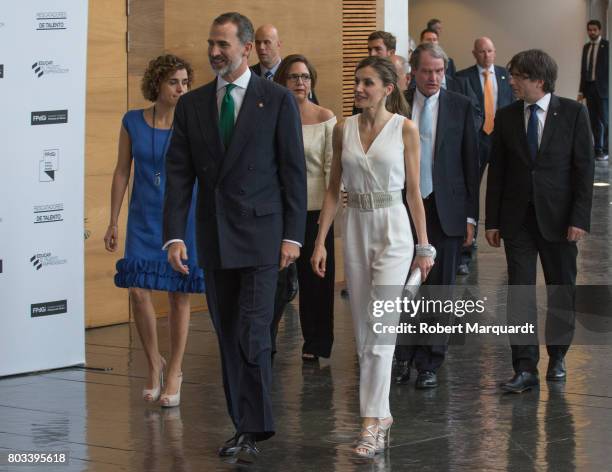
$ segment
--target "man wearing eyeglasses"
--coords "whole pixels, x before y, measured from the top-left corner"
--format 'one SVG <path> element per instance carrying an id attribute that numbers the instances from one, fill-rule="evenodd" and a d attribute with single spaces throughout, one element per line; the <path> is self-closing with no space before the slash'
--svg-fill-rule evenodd
<path id="1" fill-rule="evenodd" d="M 546 381 L 562 381 L 566 380 L 565 357 L 573 336 L 575 319 L 574 298 L 577 269 L 577 243 L 589 231 L 594 172 L 592 138 L 586 108 L 575 101 L 553 95 L 557 74 L 557 63 L 544 51 L 532 49 L 515 54 L 508 66 L 512 89 L 519 100 L 497 112 L 488 175 L 486 199 L 486 239 L 492 247 L 499 248 L 503 238 L 508 270 L 507 320 L 509 325 L 524 324 L 535 326 L 533 335 L 514 336 L 510 338 L 514 376 L 500 386 L 504 392 L 520 393 L 539 386 L 538 368 L 539 352 L 537 333 L 537 309 L 535 288 L 538 255 L 549 291 L 546 324 L 546 341 L 549 358 Z"/>

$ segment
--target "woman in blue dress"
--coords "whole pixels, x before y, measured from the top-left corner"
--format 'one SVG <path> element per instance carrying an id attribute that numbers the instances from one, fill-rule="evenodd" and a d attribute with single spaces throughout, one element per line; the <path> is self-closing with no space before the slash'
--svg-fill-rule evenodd
<path id="1" fill-rule="evenodd" d="M 151 108 L 128 111 L 123 117 L 119 143 L 118 159 L 112 181 L 110 223 L 104 238 L 106 250 L 113 252 L 117 249 L 119 213 L 129 181 L 133 160 L 134 176 L 129 208 L 124 258 L 118 261 L 115 283 L 118 287 L 128 288 L 136 325 L 148 362 L 147 382 L 142 397 L 147 402 L 159 401 L 162 407 L 177 406 L 180 402 L 180 390 L 182 379 L 182 362 L 186 345 L 190 313 L 189 293 L 202 293 L 204 289 L 203 270 L 197 266 L 195 244 L 193 204 L 186 234 L 190 235 L 187 241 L 189 275 L 183 275 L 173 270 L 167 262 L 167 255 L 162 249 L 162 218 L 165 183 L 165 156 L 171 137 L 175 106 L 181 95 L 188 91 L 193 79 L 192 67 L 185 61 L 170 54 L 160 56 L 150 62 L 142 80 L 143 97 L 154 103 Z M 169 323 L 170 357 L 168 365 L 159 352 L 156 327 L 156 317 L 152 299 L 152 290 L 168 291 L 170 311 L 168 317 Z M 166 381 L 164 385 L 164 370 L 166 370 Z"/>

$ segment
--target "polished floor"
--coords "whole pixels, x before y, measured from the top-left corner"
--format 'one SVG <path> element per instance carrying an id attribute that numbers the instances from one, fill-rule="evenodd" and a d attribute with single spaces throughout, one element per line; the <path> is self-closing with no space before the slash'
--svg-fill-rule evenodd
<path id="1" fill-rule="evenodd" d="M 142 403 L 140 396 L 143 381 L 144 359 L 133 324 L 87 331 L 87 369 L 71 369 L 0 379 L 0 454 L 12 451 L 61 451 L 70 453 L 70 463 L 64 466 L 10 467 L 0 464 L 0 470 L 139 471 L 387 471 L 612 471 L 612 346 L 574 346 L 567 357 L 569 374 L 567 384 L 542 383 L 540 390 L 518 395 L 501 395 L 496 385 L 510 375 L 509 349 L 505 346 L 452 346 L 440 376 L 439 388 L 420 392 L 412 386 L 391 386 L 391 406 L 396 421 L 391 433 L 392 448 L 372 461 L 358 461 L 351 455 L 350 446 L 359 429 L 357 367 L 348 301 L 337 295 L 334 351 L 330 360 L 322 360 L 319 365 L 303 365 L 300 358 L 301 338 L 296 307 L 289 305 L 280 329 L 273 390 L 277 436 L 261 444 L 262 456 L 255 466 L 225 463 L 216 456 L 215 448 L 234 433 L 226 414 L 216 342 L 207 313 L 193 316 L 185 362 L 182 407 L 165 411 Z M 610 239 L 612 199 L 607 186 L 595 187 L 592 235 L 580 246 L 579 281 L 583 284 L 608 284 L 612 270 Z M 478 256 L 470 276 L 460 282 L 468 284 L 504 284 L 505 277 L 504 252 L 487 248 L 480 232 Z M 597 182 L 610 183 L 607 163 L 597 163 Z M 159 321 L 162 345 L 166 345 L 165 318 Z M 547 357 L 543 349 L 540 368 L 545 369 Z"/>

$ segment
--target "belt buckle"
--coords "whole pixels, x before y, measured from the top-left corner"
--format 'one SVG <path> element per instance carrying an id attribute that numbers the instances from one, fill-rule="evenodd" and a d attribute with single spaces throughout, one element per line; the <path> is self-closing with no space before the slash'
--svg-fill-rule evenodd
<path id="1" fill-rule="evenodd" d="M 371 193 L 367 193 L 363 194 L 359 194 L 359 203 L 361 210 L 366 211 L 373 211 L 374 207 L 374 201 L 373 194 Z"/>

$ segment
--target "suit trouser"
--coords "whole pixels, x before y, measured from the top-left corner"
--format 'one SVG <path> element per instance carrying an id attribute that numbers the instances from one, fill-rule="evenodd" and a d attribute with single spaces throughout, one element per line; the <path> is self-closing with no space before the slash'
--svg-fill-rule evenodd
<path id="1" fill-rule="evenodd" d="M 489 162 L 492 143 L 492 134 L 488 135 L 481 130 L 479 132 L 479 153 L 480 175 L 480 181 L 481 181 L 487 166 Z M 459 263 L 469 265 L 473 257 L 473 253 L 475 249 L 474 244 L 476 242 L 478 231 L 478 226 L 476 226 L 474 233 L 474 243 L 469 246 L 460 248 L 461 258 Z"/>
<path id="2" fill-rule="evenodd" d="M 335 266 L 334 253 L 334 240 L 333 227 L 328 233 L 325 243 L 327 254 L 326 276 L 320 279 L 313 271 L 309 260 L 314 250 L 316 237 L 318 232 L 318 220 L 320 211 L 307 211 L 305 239 L 301 252 L 300 258 L 296 261 L 300 289 L 299 300 L 299 308 L 300 320 L 304 341 L 302 352 L 324 357 L 330 357 L 333 340 L 333 330 L 334 322 L 333 318 L 334 300 Z"/>
<path id="3" fill-rule="evenodd" d="M 608 153 L 608 98 L 601 98 L 597 89 L 596 82 L 585 82 L 584 95 L 587 101 L 587 107 L 589 114 L 594 140 L 594 148 L 596 153 Z"/>
<path id="4" fill-rule="evenodd" d="M 545 240 L 539 229 L 534 208 L 530 205 L 527 210 L 524 221 L 519 231 L 511 238 L 504 238 L 504 244 L 508 268 L 509 290 L 507 306 L 508 324 L 534 323 L 537 329 L 537 308 L 535 287 L 537 270 L 537 259 L 539 254 L 547 287 L 548 307 L 545 328 L 548 354 L 550 358 L 562 359 L 568 350 L 573 337 L 575 322 L 575 288 L 577 269 L 576 265 L 577 249 L 576 243 L 566 241 L 552 242 Z M 539 359 L 539 348 L 536 335 L 532 336 L 533 343 L 524 337 L 518 337 L 520 344 L 510 339 L 513 365 L 515 372 L 529 371 L 536 372 Z M 514 284 L 522 287 L 512 288 Z"/>
<path id="5" fill-rule="evenodd" d="M 271 351 L 270 328 L 273 316 L 274 299 L 278 273 L 278 264 L 234 269 L 205 270 L 207 302 L 218 339 L 221 355 L 223 380 L 228 410 L 237 432 L 255 434 L 257 441 L 266 439 L 274 434 L 274 426 L 270 394 L 272 373 L 271 368 Z"/>
<path id="6" fill-rule="evenodd" d="M 460 254 L 460 248 L 464 240 L 464 237 L 449 237 L 443 232 L 437 211 L 434 195 L 423 201 L 425 208 L 428 240 L 436 249 L 437 253 L 434 265 L 424 285 L 429 286 L 451 286 L 455 284 L 456 278 L 456 272 Z M 441 336 L 432 337 L 424 336 L 425 342 L 421 344 L 401 344 L 411 338 L 404 336 L 400 336 L 400 344 L 396 345 L 395 356 L 397 361 L 404 361 L 413 362 L 415 367 L 419 372 L 428 371 L 436 371 L 443 363 L 447 349 L 447 341 L 443 344 L 434 344 Z M 431 291 L 440 293 L 445 291 L 443 287 Z"/>
<path id="7" fill-rule="evenodd" d="M 382 418 L 390 416 L 389 396 L 391 380 L 391 374 L 396 335 L 380 333 L 373 325 L 379 322 L 387 326 L 396 326 L 399 320 L 399 311 L 391 311 L 379 318 L 374 318 L 372 309 L 375 301 L 392 300 L 401 296 L 411 263 L 414 246 L 407 213 L 404 205 L 396 205 L 391 207 L 367 211 L 351 208 L 346 208 L 344 232 L 344 254 L 345 270 L 350 297 L 350 304 L 360 370 L 360 416 L 365 417 L 377 417 Z"/>

